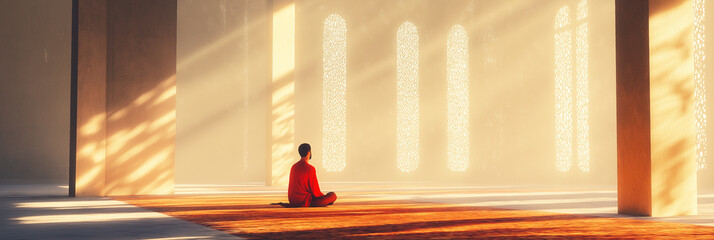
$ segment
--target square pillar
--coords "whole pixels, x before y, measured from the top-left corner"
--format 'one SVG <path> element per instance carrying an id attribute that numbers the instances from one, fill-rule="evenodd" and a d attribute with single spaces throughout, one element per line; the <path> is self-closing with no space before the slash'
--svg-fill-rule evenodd
<path id="1" fill-rule="evenodd" d="M 107 0 L 96 0 L 94 1 L 75 1 L 77 14 L 77 33 L 75 37 L 77 42 L 76 57 L 77 84 L 76 95 L 77 100 L 76 111 L 76 141 L 76 154 L 75 179 L 75 195 L 80 196 L 104 196 L 106 152 L 106 108 L 107 24 Z"/>
<path id="2" fill-rule="evenodd" d="M 175 106 L 176 84 L 177 0 L 110 0 L 108 7 L 107 95 L 107 156 L 106 189 L 108 195 L 127 195 L 170 194 L 174 193 L 174 162 L 176 118 Z"/>
<path id="3" fill-rule="evenodd" d="M 618 153 L 618 210 L 619 214 L 654 216 L 668 216 L 696 214 L 697 204 L 697 179 L 696 174 L 697 162 L 695 150 L 694 101 L 693 32 L 692 0 L 616 0 L 617 119 Z"/>
<path id="4" fill-rule="evenodd" d="M 70 196 L 97 196 L 171 194 L 174 190 L 175 103 L 176 48 L 177 4 L 175 0 L 73 0 L 72 118 L 70 156 Z"/>

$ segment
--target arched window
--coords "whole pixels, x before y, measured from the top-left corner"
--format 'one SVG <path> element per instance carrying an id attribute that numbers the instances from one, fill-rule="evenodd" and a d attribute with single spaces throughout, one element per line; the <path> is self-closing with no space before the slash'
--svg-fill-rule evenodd
<path id="1" fill-rule="evenodd" d="M 327 17 L 324 22 L 323 37 L 323 87 L 322 102 L 323 140 L 323 167 L 329 172 L 342 171 L 346 165 L 346 52 L 346 37 L 347 31 L 345 19 L 335 13 Z"/>
<path id="2" fill-rule="evenodd" d="M 576 52 L 576 92 L 577 122 L 577 156 L 579 169 L 583 172 L 589 172 L 590 168 L 590 155 L 589 132 L 589 43 L 588 39 L 589 35 L 588 14 L 588 4 L 587 0 L 581 0 L 578 5 L 578 9 L 577 20 L 575 24 L 577 30 L 576 41 L 577 45 Z"/>
<path id="3" fill-rule="evenodd" d="M 562 172 L 569 171 L 571 167 L 572 151 L 572 89 L 571 50 L 572 46 L 571 44 L 570 15 L 569 7 L 565 6 L 558 11 L 555 21 L 555 113 L 556 135 L 556 164 L 557 170 Z"/>
<path id="4" fill-rule="evenodd" d="M 589 118 L 589 47 L 588 4 L 587 0 L 581 0 L 578 5 L 575 20 L 571 15 L 569 6 L 564 6 L 558 12 L 555 19 L 555 107 L 556 139 L 556 166 L 558 171 L 566 172 L 570 170 L 574 156 L 577 160 L 579 169 L 583 172 L 590 172 Z M 576 141 L 573 141 L 574 136 Z"/>
<path id="5" fill-rule="evenodd" d="M 399 28 L 397 32 L 397 140 L 397 160 L 398 168 L 403 172 L 410 172 L 416 169 L 419 163 L 419 96 L 418 92 L 419 68 L 419 43 L 418 32 L 416 26 L 410 22 L 405 22 Z"/>
<path id="6" fill-rule="evenodd" d="M 694 48 L 695 91 L 694 95 L 695 101 L 696 147 L 696 151 L 698 162 L 698 169 L 702 169 L 706 168 L 707 147 L 706 126 L 706 100 L 705 77 L 705 0 L 694 0 L 693 6 Z"/>
<path id="7" fill-rule="evenodd" d="M 453 171 L 465 171 L 469 166 L 469 146 L 470 142 L 469 135 L 469 65 L 468 42 L 468 36 L 464 27 L 460 25 L 454 25 L 449 31 L 447 42 L 447 91 L 448 141 L 447 152 L 448 158 L 448 167 Z"/>

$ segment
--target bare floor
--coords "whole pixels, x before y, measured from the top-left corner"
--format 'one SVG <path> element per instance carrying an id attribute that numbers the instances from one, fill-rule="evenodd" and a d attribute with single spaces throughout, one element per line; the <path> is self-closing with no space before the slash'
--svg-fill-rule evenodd
<path id="1" fill-rule="evenodd" d="M 7 240 L 34 239 L 90 240 L 101 239 L 154 239 L 158 240 L 199 239 L 241 239 L 235 236 L 194 223 L 185 221 L 109 198 L 91 197 L 82 197 L 74 198 L 66 197 L 67 190 L 65 186 L 36 184 L 28 185 L 7 185 L 0 185 L 0 239 Z"/>
<path id="2" fill-rule="evenodd" d="M 67 191 L 63 186 L 36 185 L 28 186 L 0 185 L 0 232 L 4 239 L 239 239 L 235 236 L 195 223 L 186 221 L 109 198 L 70 198 L 60 196 Z M 467 207 L 490 207 L 504 209 L 531 210 L 555 213 L 642 220 L 658 222 L 682 223 L 702 226 L 714 226 L 714 191 L 701 191 L 699 197 L 699 215 L 693 216 L 669 217 L 665 218 L 631 217 L 616 214 L 616 193 L 614 189 L 578 189 L 565 187 L 467 186 L 430 186 L 421 184 L 361 183 L 324 183 L 323 192 L 332 191 L 338 192 L 338 201 L 348 199 L 353 204 L 359 204 L 360 199 L 371 202 L 414 202 L 442 204 Z M 239 185 L 177 185 L 175 198 L 220 196 L 250 199 L 255 203 L 266 204 L 275 201 L 286 201 L 284 187 L 266 187 L 256 183 Z M 182 200 L 173 200 L 180 204 Z"/>

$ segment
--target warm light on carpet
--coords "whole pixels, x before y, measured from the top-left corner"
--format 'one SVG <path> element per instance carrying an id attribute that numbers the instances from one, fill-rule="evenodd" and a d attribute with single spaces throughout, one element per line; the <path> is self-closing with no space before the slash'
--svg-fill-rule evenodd
<path id="1" fill-rule="evenodd" d="M 357 193 L 339 194 L 336 204 L 325 208 L 284 208 L 267 204 L 272 202 L 285 201 L 283 194 L 216 196 L 156 197 L 126 197 L 118 199 L 138 206 L 250 239 L 362 239 L 366 238 L 387 239 L 436 239 L 511 238 L 604 238 L 665 238 L 710 239 L 714 234 L 714 228 L 710 227 L 676 223 L 669 223 L 619 218 L 599 217 L 538 211 L 516 210 L 423 202 L 411 200 L 388 200 L 364 197 L 355 197 Z"/>

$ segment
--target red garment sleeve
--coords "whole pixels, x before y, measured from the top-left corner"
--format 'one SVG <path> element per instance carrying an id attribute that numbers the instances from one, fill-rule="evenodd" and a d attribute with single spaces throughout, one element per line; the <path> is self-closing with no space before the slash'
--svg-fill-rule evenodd
<path id="1" fill-rule="evenodd" d="M 316 197 L 320 197 L 324 195 L 321 191 L 319 185 L 316 175 L 316 171 L 314 167 L 312 166 L 308 166 L 310 167 L 308 180 L 308 184 L 313 196 Z"/>

